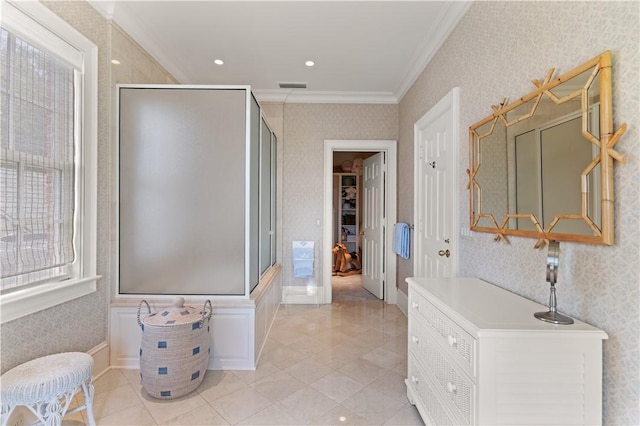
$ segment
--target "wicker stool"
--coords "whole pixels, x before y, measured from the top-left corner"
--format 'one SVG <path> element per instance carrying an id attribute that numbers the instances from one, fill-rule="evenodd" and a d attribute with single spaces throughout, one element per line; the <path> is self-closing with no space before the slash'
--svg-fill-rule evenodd
<path id="1" fill-rule="evenodd" d="M 15 408 L 20 405 L 25 406 L 45 425 L 60 425 L 68 409 L 76 390 L 81 386 L 84 396 L 84 404 L 68 412 L 69 414 L 86 408 L 88 424 L 94 426 L 95 422 L 92 411 L 93 393 L 92 377 L 93 359 L 90 355 L 78 352 L 71 352 L 51 355 L 35 359 L 20 365 L 3 374 L 0 381 L 2 412 L 2 424 L 5 425 Z"/>

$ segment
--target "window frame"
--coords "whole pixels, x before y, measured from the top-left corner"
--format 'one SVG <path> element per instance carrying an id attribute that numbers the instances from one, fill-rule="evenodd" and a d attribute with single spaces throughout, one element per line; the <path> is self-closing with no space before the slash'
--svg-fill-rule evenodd
<path id="1" fill-rule="evenodd" d="M 62 280 L 56 279 L 46 280 L 0 295 L 0 325 L 8 322 L 95 292 L 99 277 L 96 273 L 97 235 L 97 143 L 98 47 L 65 21 L 39 2 L 15 2 L 5 1 L 2 6 L 2 22 L 5 27 L 28 40 L 36 39 L 43 45 L 49 47 L 54 51 L 71 47 L 80 52 L 82 64 L 80 69 L 82 94 L 76 107 L 79 119 L 77 124 L 80 137 L 76 144 L 76 151 L 74 155 L 75 179 L 74 248 L 76 255 L 70 269 L 70 277 Z M 54 41 L 50 36 L 51 32 L 57 36 Z"/>

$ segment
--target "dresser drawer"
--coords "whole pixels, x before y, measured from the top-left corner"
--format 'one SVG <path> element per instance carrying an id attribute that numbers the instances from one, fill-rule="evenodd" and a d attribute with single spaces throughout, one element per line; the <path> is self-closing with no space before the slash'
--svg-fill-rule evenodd
<path id="1" fill-rule="evenodd" d="M 420 322 L 426 325 L 440 340 L 440 342 L 451 349 L 451 354 L 465 371 L 468 374 L 472 377 L 476 377 L 475 364 L 477 347 L 475 338 L 458 326 L 425 298 L 416 291 L 409 291 L 409 315 L 413 315 L 424 320 Z"/>
<path id="2" fill-rule="evenodd" d="M 418 366 L 417 360 L 411 355 L 409 355 L 408 364 L 408 373 L 407 386 L 413 389 L 412 393 L 418 399 L 415 403 L 419 410 L 423 410 L 427 412 L 427 416 L 432 423 L 436 425 L 456 425 L 459 423 L 454 421 L 443 407 L 436 396 L 433 386 L 426 378 L 426 376 Z"/>
<path id="3" fill-rule="evenodd" d="M 457 423 L 468 425 L 474 422 L 474 408 L 476 387 L 469 377 L 451 362 L 448 353 L 444 351 L 441 345 L 435 342 L 438 337 L 418 323 L 412 322 L 409 331 L 408 340 L 409 338 L 408 348 L 409 356 L 413 356 L 423 368 L 426 376 L 433 384 L 441 399 L 447 403 L 451 411 L 461 420 Z"/>

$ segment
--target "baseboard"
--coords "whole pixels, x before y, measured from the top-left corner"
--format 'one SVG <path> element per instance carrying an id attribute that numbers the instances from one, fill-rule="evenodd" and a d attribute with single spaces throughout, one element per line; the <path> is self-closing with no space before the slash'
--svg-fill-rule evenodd
<path id="1" fill-rule="evenodd" d="M 92 356 L 94 361 L 93 374 L 93 378 L 94 380 L 99 377 L 106 373 L 110 369 L 109 360 L 109 345 L 105 342 L 103 342 L 88 351 L 87 353 Z"/>
<path id="2" fill-rule="evenodd" d="M 282 304 L 286 305 L 289 304 L 308 304 L 315 305 L 320 304 L 320 292 L 318 288 L 314 286 L 282 286 Z"/>
<path id="3" fill-rule="evenodd" d="M 398 288 L 397 291 L 397 297 L 396 302 L 399 309 L 403 312 L 405 316 L 408 316 L 408 295 L 406 294 Z"/>

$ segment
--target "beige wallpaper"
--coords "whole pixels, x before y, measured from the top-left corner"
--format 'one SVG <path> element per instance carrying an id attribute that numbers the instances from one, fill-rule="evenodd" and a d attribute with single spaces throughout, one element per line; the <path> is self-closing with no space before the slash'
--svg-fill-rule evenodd
<path id="1" fill-rule="evenodd" d="M 468 160 L 468 126 L 490 114 L 490 105 L 495 105 L 504 97 L 515 99 L 532 90 L 531 79 L 543 79 L 549 68 L 554 67 L 560 73 L 567 71 L 605 50 L 613 51 L 614 121 L 617 128 L 624 121 L 630 127 L 616 148 L 628 158 L 627 165 L 615 163 L 616 239 L 613 247 L 561 243 L 558 289 L 558 310 L 606 330 L 610 338 L 604 342 L 603 424 L 639 425 L 640 344 L 640 230 L 639 221 L 640 207 L 639 128 L 640 2 L 476 2 L 401 102 L 399 135 L 400 159 L 408 167 L 400 168 L 398 221 L 412 216 L 412 124 L 453 87 L 461 87 L 461 109 L 459 187 L 461 226 L 468 226 L 468 197 L 466 189 Z M 546 250 L 533 250 L 534 240 L 512 237 L 509 245 L 494 242 L 491 234 L 474 233 L 471 239 L 461 237 L 459 250 L 461 275 L 478 277 L 546 305 L 549 293 L 546 281 Z M 399 263 L 399 282 L 412 273 L 410 262 Z"/>
<path id="2" fill-rule="evenodd" d="M 108 314 L 107 308 L 114 281 L 113 266 L 111 262 L 115 249 L 115 175 L 114 157 L 115 153 L 113 131 L 115 124 L 115 83 L 168 83 L 176 81 L 136 44 L 109 21 L 105 19 L 87 3 L 72 1 L 48 1 L 43 3 L 51 10 L 64 19 L 98 46 L 98 222 L 97 273 L 103 277 L 98 281 L 97 292 L 72 301 L 2 325 L 0 332 L 1 338 L 1 372 L 5 371 L 21 363 L 39 356 L 66 351 L 87 351 L 107 340 Z M 121 61 L 120 66 L 111 65 L 112 55 Z"/>
<path id="3" fill-rule="evenodd" d="M 315 240 L 314 280 L 319 286 L 322 282 L 321 263 L 324 255 L 329 255 L 330 248 L 322 248 L 322 226 L 316 224 L 319 219 L 322 224 L 323 214 L 323 195 L 324 139 L 371 139 L 396 140 L 398 124 L 397 117 L 398 105 L 332 104 L 284 104 L 283 176 L 282 205 L 283 267 L 283 285 L 304 285 L 307 281 L 293 277 L 291 258 L 291 240 Z"/>

